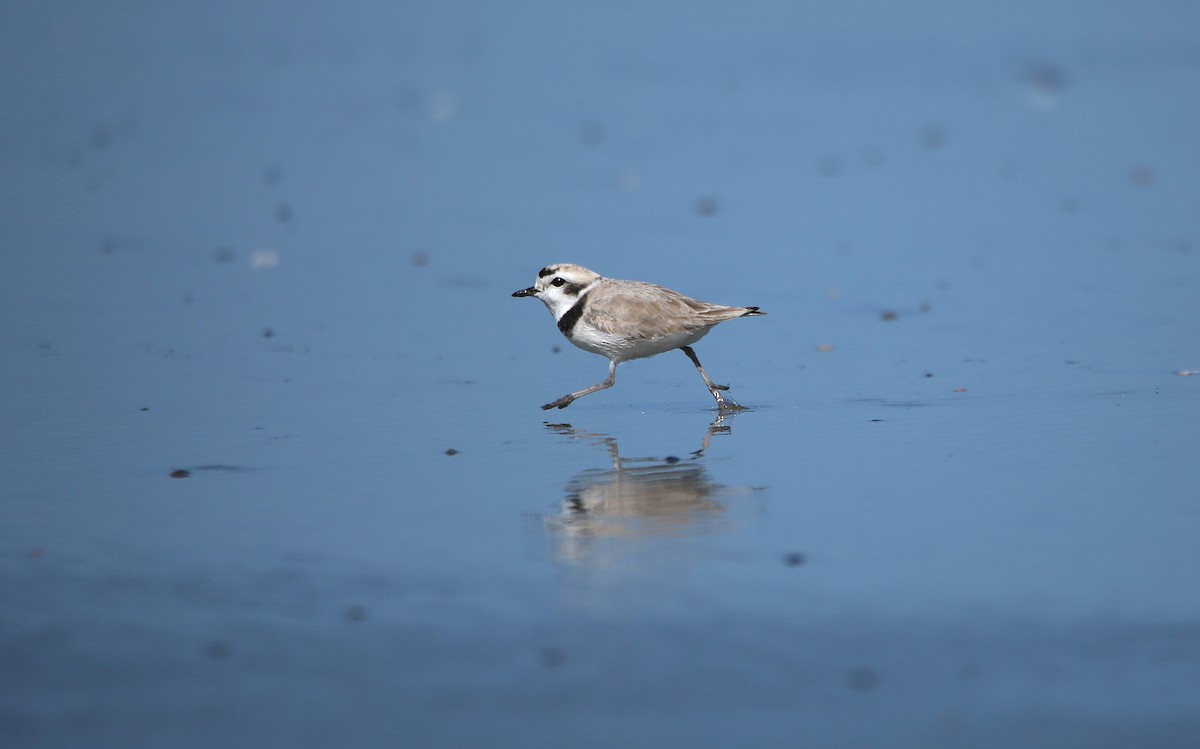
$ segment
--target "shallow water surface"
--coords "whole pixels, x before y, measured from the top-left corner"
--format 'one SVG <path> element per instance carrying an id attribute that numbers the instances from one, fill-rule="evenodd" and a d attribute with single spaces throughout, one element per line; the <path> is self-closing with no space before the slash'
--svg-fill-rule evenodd
<path id="1" fill-rule="evenodd" d="M 967 4 L 957 20 L 922 4 L 857 18 L 838 8 L 738 13 L 701 3 L 686 35 L 666 11 L 510 9 L 432 10 L 357 3 L 340 12 L 265 7 L 134 13 L 63 2 L 16 12 L 0 75 L 10 106 L 0 120 L 5 217 L 0 225 L 0 476 L 0 744 L 6 747 L 617 746 L 1193 747 L 1200 732 L 1200 503 L 1195 432 L 1200 410 L 1200 255 L 1197 115 L 1196 14 L 1162 2 L 1140 7 L 1135 25 L 1114 8 L 1077 18 L 1067 3 L 995 11 Z M 720 415 L 687 358 L 675 352 L 618 367 L 616 386 L 550 412 L 539 405 L 604 379 L 607 363 L 566 343 L 540 303 L 510 297 L 549 262 L 579 262 L 611 277 L 650 280 L 715 303 L 762 306 L 768 316 L 724 323 L 695 347 L 707 371 L 748 410 Z"/>

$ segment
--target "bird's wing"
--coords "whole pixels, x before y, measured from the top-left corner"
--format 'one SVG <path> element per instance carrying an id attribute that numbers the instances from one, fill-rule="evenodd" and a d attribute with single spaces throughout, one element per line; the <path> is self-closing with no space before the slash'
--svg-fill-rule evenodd
<path id="1" fill-rule="evenodd" d="M 652 340 L 674 333 L 698 330 L 747 314 L 747 308 L 719 306 L 701 302 L 660 286 L 641 282 L 622 282 L 618 284 L 603 284 L 604 305 L 590 300 L 585 315 L 590 325 L 606 333 L 634 340 Z M 601 290 L 597 287 L 589 295 Z"/>

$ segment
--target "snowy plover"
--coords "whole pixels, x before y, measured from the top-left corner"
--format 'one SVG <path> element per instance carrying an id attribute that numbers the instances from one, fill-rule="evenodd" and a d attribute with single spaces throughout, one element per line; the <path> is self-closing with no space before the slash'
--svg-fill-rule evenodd
<path id="1" fill-rule="evenodd" d="M 744 316 L 765 315 L 756 307 L 729 307 L 697 301 L 660 286 L 644 282 L 608 279 L 586 268 L 571 264 L 554 264 L 540 270 L 534 286 L 514 292 L 513 297 L 533 296 L 541 300 L 556 319 L 559 330 L 578 348 L 609 358 L 609 377 L 599 384 L 565 395 L 541 408 L 565 408 L 578 398 L 614 386 L 616 366 L 625 361 L 652 356 L 675 349 L 681 349 L 693 363 L 721 410 L 734 410 L 741 407 L 723 397 L 721 391 L 728 390 L 728 386 L 714 384 L 708 377 L 691 347 L 719 323 Z"/>

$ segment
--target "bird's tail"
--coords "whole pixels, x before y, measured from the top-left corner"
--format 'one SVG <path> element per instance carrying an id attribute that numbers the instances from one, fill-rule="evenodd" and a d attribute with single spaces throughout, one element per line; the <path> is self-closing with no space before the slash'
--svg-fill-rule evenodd
<path id="1" fill-rule="evenodd" d="M 761 311 L 759 307 L 755 306 L 745 307 L 746 313 L 742 316 L 762 316 L 768 313 Z"/>

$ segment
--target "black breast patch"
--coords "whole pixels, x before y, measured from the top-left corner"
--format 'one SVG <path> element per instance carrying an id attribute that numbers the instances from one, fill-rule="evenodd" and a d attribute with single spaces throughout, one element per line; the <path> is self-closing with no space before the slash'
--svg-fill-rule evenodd
<path id="1" fill-rule="evenodd" d="M 561 333 L 568 338 L 572 338 L 573 331 L 584 310 L 587 299 L 587 294 L 579 297 L 578 301 L 557 321 L 557 325 Z"/>

